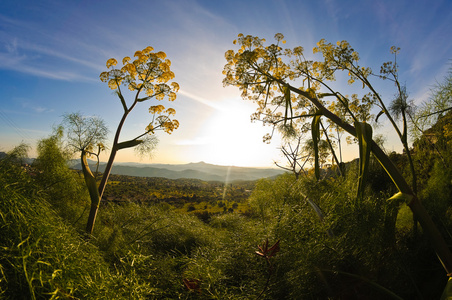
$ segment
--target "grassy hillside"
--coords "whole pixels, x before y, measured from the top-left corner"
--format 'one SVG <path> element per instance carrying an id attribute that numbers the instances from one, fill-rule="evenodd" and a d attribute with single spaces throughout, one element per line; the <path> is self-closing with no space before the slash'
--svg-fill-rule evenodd
<path id="1" fill-rule="evenodd" d="M 410 210 L 396 199 L 388 200 L 393 193 L 390 180 L 376 163 L 371 164 L 371 172 L 363 198 L 356 198 L 357 164 L 349 164 L 345 177 L 332 177 L 318 182 L 309 176 L 297 180 L 290 174 L 254 182 L 216 183 L 197 180 L 175 180 L 112 176 L 92 237 L 84 234 L 89 199 L 81 176 L 67 167 L 63 157 L 54 152 L 51 165 L 38 161 L 34 166 L 22 165 L 25 149 L 19 148 L 0 160 L 0 262 L 0 299 L 397 299 L 439 299 L 447 279 L 427 237 L 420 231 L 415 234 Z M 424 203 L 448 242 L 452 244 L 450 202 L 452 191 L 450 181 L 452 170 L 439 163 L 434 163 L 421 191 Z M 397 163 L 404 169 L 403 156 Z"/>

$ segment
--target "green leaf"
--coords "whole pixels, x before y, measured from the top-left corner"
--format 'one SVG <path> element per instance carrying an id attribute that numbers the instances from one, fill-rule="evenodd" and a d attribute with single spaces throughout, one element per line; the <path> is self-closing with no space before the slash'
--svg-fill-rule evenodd
<path id="1" fill-rule="evenodd" d="M 446 285 L 446 287 L 440 299 L 443 300 L 452 300 L 452 277 L 449 277 L 449 279 Z"/>
<path id="2" fill-rule="evenodd" d="M 121 149 L 134 147 L 142 143 L 144 141 L 140 140 L 131 140 L 123 142 L 117 144 L 117 149 L 119 150 Z"/>
<path id="3" fill-rule="evenodd" d="M 143 98 L 138 98 L 137 101 L 139 102 L 143 102 L 148 100 L 152 98 L 152 96 L 148 96 Z"/>
<path id="4" fill-rule="evenodd" d="M 382 110 L 377 114 L 375 121 L 376 122 L 378 122 L 378 118 L 386 111 Z"/>
<path id="5" fill-rule="evenodd" d="M 406 204 L 409 204 L 413 198 L 413 195 L 412 195 L 405 193 L 399 192 L 395 194 L 390 198 L 387 200 L 402 200 L 406 202 Z"/>
<path id="6" fill-rule="evenodd" d="M 356 134 L 358 139 L 359 145 L 359 176 L 358 193 L 358 197 L 362 196 L 364 191 L 364 182 L 366 175 L 367 177 L 368 168 L 370 160 L 371 144 L 372 140 L 372 127 L 368 123 L 364 122 L 355 122 Z"/>
<path id="7" fill-rule="evenodd" d="M 318 143 L 320 139 L 320 129 L 319 127 L 321 114 L 317 111 L 315 116 L 313 117 L 312 124 L 312 136 L 314 152 L 314 161 L 315 175 L 317 180 L 321 179 L 320 178 L 319 156 L 319 152 Z"/>

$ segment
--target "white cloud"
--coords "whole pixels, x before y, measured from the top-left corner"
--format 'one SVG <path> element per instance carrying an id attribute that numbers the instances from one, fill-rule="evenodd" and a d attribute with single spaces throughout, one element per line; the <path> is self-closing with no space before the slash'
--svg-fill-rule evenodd
<path id="1" fill-rule="evenodd" d="M 17 53 L 17 38 L 15 38 L 10 42 L 9 43 L 7 42 L 5 43 L 5 47 L 8 53 L 13 54 L 11 55 L 16 55 Z"/>
<path id="2" fill-rule="evenodd" d="M 60 64 L 52 62 L 55 58 L 61 58 L 64 60 L 74 62 L 79 65 L 94 67 L 91 63 L 78 59 L 70 57 L 54 51 L 44 51 L 44 48 L 37 46 L 28 48 L 31 50 L 40 50 L 33 52 L 25 51 L 28 54 L 20 53 L 24 51 L 19 51 L 21 48 L 17 46 L 17 41 L 13 44 L 8 44 L 5 46 L 9 52 L 0 53 L 0 69 L 11 70 L 17 72 L 24 73 L 39 77 L 43 77 L 52 79 L 70 81 L 98 81 L 98 79 L 93 77 L 87 76 L 85 71 L 75 71 L 73 66 L 60 67 Z M 38 54 L 45 54 L 51 56 L 45 60 Z"/>
<path id="3" fill-rule="evenodd" d="M 180 94 L 198 102 L 202 104 L 218 110 L 221 109 L 221 106 L 220 106 L 213 101 L 209 100 L 206 99 L 200 96 L 192 94 L 184 90 L 179 90 L 179 94 Z"/>
<path id="4" fill-rule="evenodd" d="M 54 112 L 54 109 L 50 109 L 42 106 L 41 105 L 37 105 L 29 102 L 22 102 L 22 107 L 27 109 L 31 109 L 33 111 L 37 113 L 45 113 Z"/>

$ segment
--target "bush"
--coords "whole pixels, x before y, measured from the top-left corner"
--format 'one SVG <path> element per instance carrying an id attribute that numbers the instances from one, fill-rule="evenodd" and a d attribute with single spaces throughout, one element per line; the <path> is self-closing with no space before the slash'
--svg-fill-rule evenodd
<path id="1" fill-rule="evenodd" d="M 253 209 L 254 215 L 265 223 L 273 240 L 280 240 L 280 252 L 272 258 L 275 269 L 275 273 L 271 280 L 268 295 L 273 299 L 315 298 L 378 299 L 395 297 L 395 294 L 407 298 L 431 295 L 437 291 L 441 291 L 441 287 L 432 288 L 432 282 L 422 274 L 423 265 L 414 253 L 422 253 L 422 257 L 430 257 L 431 250 L 427 252 L 422 239 L 413 249 L 413 244 L 396 230 L 397 214 L 402 203 L 395 201 L 388 201 L 390 194 L 384 191 L 374 192 L 372 185 L 368 185 L 365 196 L 357 199 L 355 167 L 349 166 L 346 178 L 330 178 L 318 182 L 312 178 L 302 178 L 296 181 L 294 176 L 284 175 L 273 181 L 261 180 L 250 198 L 250 205 Z M 444 280 L 436 280 L 440 285 L 445 284 Z M 429 273 L 432 277 L 439 273 Z"/>
<path id="2" fill-rule="evenodd" d="M 120 271 L 110 272 L 109 267 L 96 247 L 90 243 L 81 239 L 76 231 L 58 216 L 46 200 L 38 194 L 41 189 L 23 167 L 8 157 L 0 160 L 0 215 L 0 245 L 0 294 L 3 299 L 36 299 L 61 298 L 68 299 L 72 297 L 82 299 L 130 299 L 131 294 L 136 300 L 153 291 L 148 285 L 132 277 L 125 277 Z"/>
<path id="3" fill-rule="evenodd" d="M 444 232 L 443 236 L 447 237 L 449 243 L 452 243 L 452 233 L 448 231 L 452 224 L 452 211 L 451 207 L 452 203 L 452 167 L 445 167 L 443 163 L 438 160 L 435 164 L 428 180 L 427 185 L 421 194 L 421 198 L 425 206 L 436 222 L 438 227 Z M 451 166 L 452 159 L 448 158 L 447 166 Z"/>
<path id="4" fill-rule="evenodd" d="M 78 223 L 81 229 L 86 222 L 87 214 L 84 214 L 89 206 L 89 197 L 83 181 L 75 171 L 69 169 L 68 165 L 68 161 L 71 155 L 62 148 L 61 136 L 57 133 L 49 138 L 40 140 L 37 147 L 38 153 L 38 158 L 33 162 L 33 167 L 36 173 L 35 179 L 41 188 L 40 192 L 45 194 L 45 198 L 51 203 L 54 209 L 57 210 L 59 215 L 72 224 Z"/>

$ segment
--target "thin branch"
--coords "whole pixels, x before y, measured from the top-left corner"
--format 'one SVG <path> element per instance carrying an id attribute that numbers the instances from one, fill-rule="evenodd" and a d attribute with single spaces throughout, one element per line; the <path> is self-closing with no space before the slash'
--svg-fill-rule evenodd
<path id="1" fill-rule="evenodd" d="M 450 107 L 442 110 L 427 114 L 428 115 L 424 115 L 417 117 L 420 118 L 425 118 L 431 116 L 435 114 L 440 114 L 446 112 L 450 110 L 452 110 L 452 107 Z"/>

